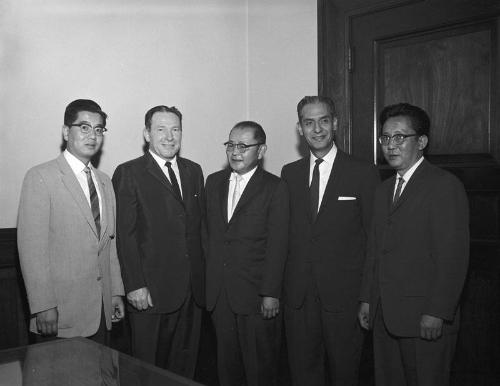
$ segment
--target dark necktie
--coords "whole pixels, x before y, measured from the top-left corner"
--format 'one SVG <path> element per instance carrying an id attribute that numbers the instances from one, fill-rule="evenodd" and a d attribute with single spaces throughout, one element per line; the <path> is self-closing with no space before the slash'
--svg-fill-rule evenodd
<path id="1" fill-rule="evenodd" d="M 100 215 L 99 200 L 97 192 L 94 183 L 92 179 L 90 167 L 86 166 L 84 170 L 86 174 L 89 188 L 90 198 L 91 209 L 94 220 L 96 226 L 97 232 L 98 237 L 100 237 Z"/>
<path id="2" fill-rule="evenodd" d="M 398 182 L 395 194 L 393 200 L 393 205 L 395 205 L 400 197 L 401 193 L 402 187 L 405 181 L 404 180 L 402 177 L 398 177 Z"/>
<path id="3" fill-rule="evenodd" d="M 168 161 L 164 164 L 167 166 L 168 170 L 169 177 L 175 193 L 176 193 L 181 200 L 182 200 L 182 197 L 179 185 L 175 174 L 172 168 L 172 165 L 170 161 Z"/>
<path id="4" fill-rule="evenodd" d="M 318 212 L 319 198 L 319 166 L 323 161 L 323 159 L 319 158 L 315 161 L 315 165 L 313 170 L 313 174 L 310 187 L 310 200 L 311 208 L 310 206 L 312 220 L 315 221 Z"/>

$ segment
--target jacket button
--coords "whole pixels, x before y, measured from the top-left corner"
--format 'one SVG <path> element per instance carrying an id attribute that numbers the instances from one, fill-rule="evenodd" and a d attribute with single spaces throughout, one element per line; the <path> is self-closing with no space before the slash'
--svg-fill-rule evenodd
<path id="1" fill-rule="evenodd" d="M 97 277 L 97 281 L 99 281 L 103 278 L 100 276 L 99 276 Z"/>

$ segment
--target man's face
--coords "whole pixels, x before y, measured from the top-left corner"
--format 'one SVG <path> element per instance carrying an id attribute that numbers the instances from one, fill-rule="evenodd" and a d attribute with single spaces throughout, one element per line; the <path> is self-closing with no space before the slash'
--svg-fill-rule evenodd
<path id="1" fill-rule="evenodd" d="M 103 136 L 97 136 L 94 130 L 97 127 L 103 127 L 103 120 L 100 114 L 92 112 L 80 111 L 73 123 L 78 125 L 84 123 L 93 128 L 88 134 L 83 134 L 78 126 L 69 126 L 64 125 L 62 131 L 63 137 L 67 142 L 67 150 L 86 165 L 90 160 L 100 149 L 103 141 Z"/>
<path id="2" fill-rule="evenodd" d="M 165 160 L 172 160 L 179 151 L 181 146 L 182 132 L 181 122 L 176 114 L 169 112 L 155 112 L 151 118 L 151 129 L 144 128 L 144 138 L 149 144 L 149 149 L 156 154 Z"/>
<path id="3" fill-rule="evenodd" d="M 381 145 L 384 156 L 391 167 L 397 170 L 398 174 L 402 176 L 408 170 L 417 162 L 421 155 L 423 150 L 426 146 L 428 141 L 427 136 L 423 135 L 421 136 L 407 137 L 401 145 L 396 145 L 392 139 L 388 145 Z M 382 130 L 382 134 L 391 137 L 397 134 L 409 135 L 417 133 L 412 129 L 410 121 L 403 116 L 389 118 L 384 124 Z"/>
<path id="4" fill-rule="evenodd" d="M 258 163 L 258 162 L 263 156 L 266 150 L 266 146 L 264 143 L 263 145 L 255 146 L 247 148 L 243 153 L 235 147 L 230 151 L 226 151 L 227 159 L 232 170 L 241 175 L 246 173 L 253 169 Z M 229 142 L 236 144 L 242 144 L 249 145 L 256 144 L 257 142 L 254 137 L 254 132 L 252 128 L 239 128 L 235 129 L 232 129 L 229 136 Z"/>
<path id="5" fill-rule="evenodd" d="M 322 103 L 313 103 L 303 106 L 301 114 L 301 120 L 297 127 L 299 134 L 305 138 L 311 152 L 318 158 L 323 157 L 327 154 L 332 147 L 334 140 L 334 132 L 337 127 L 337 119 L 332 117 L 326 104 Z"/>

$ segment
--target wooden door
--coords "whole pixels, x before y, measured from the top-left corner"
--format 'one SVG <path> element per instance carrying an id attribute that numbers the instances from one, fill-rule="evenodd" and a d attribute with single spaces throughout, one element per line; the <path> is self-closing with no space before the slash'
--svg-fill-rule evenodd
<path id="1" fill-rule="evenodd" d="M 500 327 L 500 218 L 500 0 L 318 0 L 319 71 L 319 93 L 333 97 L 339 112 L 339 130 L 336 143 L 349 153 L 377 164 L 384 178 L 393 173 L 385 164 L 377 144 L 378 114 L 385 105 L 401 102 L 408 102 L 424 108 L 431 116 L 431 131 L 427 159 L 451 171 L 461 179 L 466 188 L 470 203 L 471 257 L 468 277 L 462 298 L 461 328 L 453 371 L 453 385 L 483 385 L 500 384 Z M 370 371 L 364 361 L 361 373 L 367 375 Z"/>

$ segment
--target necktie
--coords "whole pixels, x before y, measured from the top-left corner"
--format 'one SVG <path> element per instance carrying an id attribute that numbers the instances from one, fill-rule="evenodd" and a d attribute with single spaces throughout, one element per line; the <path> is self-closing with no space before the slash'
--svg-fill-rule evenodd
<path id="1" fill-rule="evenodd" d="M 315 162 L 315 166 L 314 166 L 312 179 L 310 187 L 310 203 L 311 217 L 314 223 L 318 212 L 319 198 L 319 166 L 323 161 L 323 159 L 319 158 Z"/>
<path id="2" fill-rule="evenodd" d="M 90 198 L 91 209 L 94 220 L 96 226 L 98 237 L 100 237 L 100 214 L 99 201 L 96 189 L 94 183 L 92 179 L 90 167 L 86 166 L 84 170 L 86 174 L 89 188 Z"/>
<path id="3" fill-rule="evenodd" d="M 175 174 L 172 168 L 172 165 L 170 161 L 168 161 L 164 164 L 167 166 L 168 170 L 169 177 L 175 193 L 176 193 L 181 200 L 182 200 L 182 197 L 179 185 Z"/>
<path id="4" fill-rule="evenodd" d="M 402 177 L 398 177 L 398 182 L 395 194 L 393 200 L 393 204 L 394 206 L 400 197 L 402 188 L 402 187 L 405 181 L 404 180 Z"/>
<path id="5" fill-rule="evenodd" d="M 231 211 L 229 219 L 231 218 L 233 214 L 238 202 L 241 195 L 241 184 L 242 176 L 236 173 L 235 178 L 235 185 L 232 197 L 232 204 Z"/>

